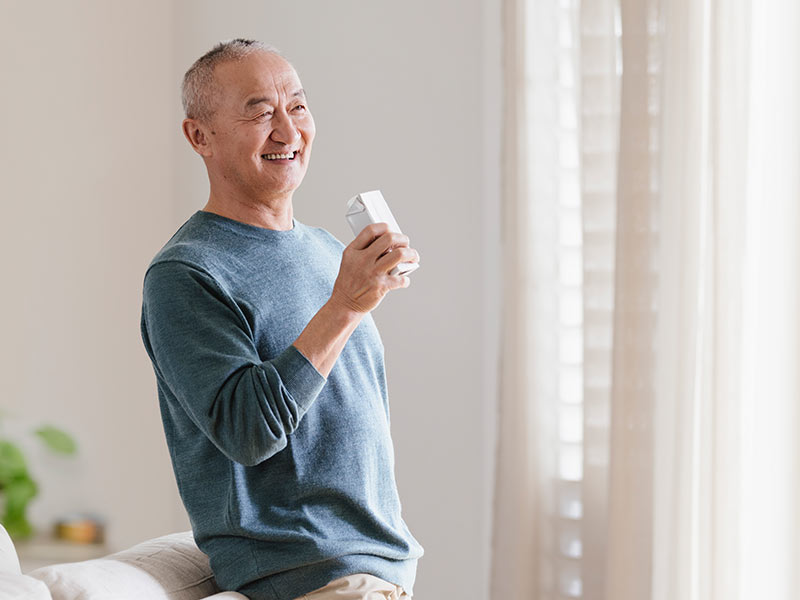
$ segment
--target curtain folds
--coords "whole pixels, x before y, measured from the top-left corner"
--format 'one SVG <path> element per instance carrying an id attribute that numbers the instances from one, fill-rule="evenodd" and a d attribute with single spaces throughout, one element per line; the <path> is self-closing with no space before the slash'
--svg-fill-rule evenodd
<path id="1" fill-rule="evenodd" d="M 504 191 L 505 304 L 491 587 L 492 600 L 586 598 L 601 600 L 792 600 L 800 587 L 800 132 L 800 5 L 789 0 L 508 0 L 504 2 L 506 85 L 506 185 Z"/>
<path id="2" fill-rule="evenodd" d="M 530 566 L 537 562 L 536 530 L 537 492 L 541 487 L 536 485 L 535 452 L 536 438 L 529 434 L 533 429 L 535 407 L 528 367 L 523 357 L 532 356 L 529 307 L 531 303 L 530 251 L 528 227 L 530 222 L 530 205 L 525 202 L 506 203 L 502 218 L 504 266 L 503 281 L 504 312 L 506 323 L 513 323 L 502 336 L 500 384 L 502 396 L 519 400 L 499 407 L 498 427 L 503 437 L 497 448 L 497 464 L 501 466 L 496 475 L 495 505 L 501 512 L 494 516 L 492 570 L 503 574 L 492 582 L 492 598 L 514 598 L 522 590 L 535 589 L 537 571 Z M 526 197 L 528 186 L 527 158 L 528 154 L 525 104 L 526 92 L 523 85 L 507 90 L 504 101 L 504 130 L 503 155 L 517 158 L 503 162 L 503 194 L 507 197 Z M 504 56 L 507 78 L 517 81 L 525 81 L 525 60 L 515 49 L 523 42 L 525 3 L 509 2 L 504 4 Z M 507 519 L 501 516 L 514 514 L 519 518 Z M 518 535 L 519 530 L 528 531 L 530 535 Z"/>

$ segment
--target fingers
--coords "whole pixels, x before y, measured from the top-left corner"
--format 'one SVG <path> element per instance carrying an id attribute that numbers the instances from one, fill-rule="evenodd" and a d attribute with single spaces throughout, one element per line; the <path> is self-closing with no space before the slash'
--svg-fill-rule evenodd
<path id="1" fill-rule="evenodd" d="M 377 259 L 396 249 L 405 248 L 409 248 L 409 239 L 405 234 L 390 232 L 382 235 L 376 239 L 367 249 Z"/>
<path id="2" fill-rule="evenodd" d="M 407 288 L 410 284 L 411 279 L 406 275 L 399 275 L 397 276 L 389 276 L 393 280 L 397 280 L 397 287 L 391 287 L 394 289 Z"/>
<path id="3" fill-rule="evenodd" d="M 352 306 L 360 312 L 368 312 L 375 308 L 390 290 L 405 288 L 410 285 L 410 277 L 401 274 L 390 275 L 391 270 L 403 262 L 419 263 L 419 255 L 415 249 L 409 247 L 409 238 L 403 234 L 390 231 L 387 223 L 376 223 L 365 227 L 344 251 L 339 273 L 334 284 L 333 294 L 348 306 Z"/>
<path id="4" fill-rule="evenodd" d="M 377 238 L 390 231 L 388 223 L 376 223 L 366 226 L 356 237 L 350 245 L 359 250 L 362 250 L 371 245 L 375 240 Z"/>
<path id="5" fill-rule="evenodd" d="M 365 227 L 353 241 L 351 245 L 354 249 L 363 250 L 368 248 L 375 253 L 376 257 L 382 255 L 391 249 L 396 247 L 409 246 L 409 239 L 405 234 L 390 231 L 387 223 L 376 223 Z"/>
<path id="6" fill-rule="evenodd" d="M 408 262 L 415 263 L 419 262 L 419 255 L 415 249 L 406 247 L 393 248 L 391 251 L 381 257 L 377 262 L 377 267 L 380 272 L 388 273 L 392 269 L 399 264 Z"/>
<path id="7" fill-rule="evenodd" d="M 409 287 L 411 280 L 408 275 L 390 275 L 387 273 L 381 277 L 384 286 L 386 291 L 385 293 L 393 290 L 406 288 Z"/>

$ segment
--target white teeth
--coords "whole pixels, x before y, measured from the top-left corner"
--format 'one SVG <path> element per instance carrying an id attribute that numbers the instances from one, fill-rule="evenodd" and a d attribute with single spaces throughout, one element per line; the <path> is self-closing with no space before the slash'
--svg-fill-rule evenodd
<path id="1" fill-rule="evenodd" d="M 285 159 L 289 159 L 294 158 L 295 152 L 287 154 L 271 154 L 261 155 L 268 160 Z"/>

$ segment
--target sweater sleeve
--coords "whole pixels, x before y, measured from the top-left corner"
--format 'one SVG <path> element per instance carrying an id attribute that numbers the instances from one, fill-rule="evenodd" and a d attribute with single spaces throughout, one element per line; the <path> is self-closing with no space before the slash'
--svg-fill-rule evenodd
<path id="1" fill-rule="evenodd" d="M 288 439 L 327 381 L 293 345 L 271 360 L 260 360 L 248 322 L 237 305 L 208 273 L 180 262 L 163 262 L 152 266 L 145 276 L 141 325 L 143 341 L 161 384 L 165 385 L 192 421 L 213 444 L 230 459 L 248 466 L 258 464 L 286 447 Z"/>

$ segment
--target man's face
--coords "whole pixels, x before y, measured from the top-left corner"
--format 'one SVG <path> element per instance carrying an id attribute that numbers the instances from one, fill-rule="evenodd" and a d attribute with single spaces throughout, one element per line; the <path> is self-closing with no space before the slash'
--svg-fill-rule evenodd
<path id="1" fill-rule="evenodd" d="M 265 52 L 257 52 L 237 61 L 229 61 L 216 66 L 214 74 L 217 92 L 215 112 L 209 123 L 211 155 L 207 159 L 213 166 L 215 174 L 226 179 L 243 193 L 252 197 L 263 197 L 265 193 L 272 197 L 279 197 L 294 191 L 303 180 L 310 157 L 315 128 L 299 78 L 290 64 L 277 55 Z"/>

